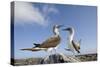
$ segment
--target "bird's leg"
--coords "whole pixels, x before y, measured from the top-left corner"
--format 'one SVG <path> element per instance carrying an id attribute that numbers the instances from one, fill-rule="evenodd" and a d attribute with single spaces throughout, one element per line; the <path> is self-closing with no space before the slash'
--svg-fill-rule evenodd
<path id="1" fill-rule="evenodd" d="M 53 54 L 53 50 L 50 51 L 51 55 Z"/>
<path id="2" fill-rule="evenodd" d="M 55 48 L 52 48 L 50 51 L 51 55 L 55 54 Z"/>
<path id="3" fill-rule="evenodd" d="M 48 54 L 47 56 L 43 58 L 43 62 L 45 62 L 49 56 Z"/>
<path id="4" fill-rule="evenodd" d="M 52 48 L 49 48 L 47 51 L 49 56 L 50 55 L 52 54 Z"/>
<path id="5" fill-rule="evenodd" d="M 49 57 L 52 53 L 52 51 L 49 51 L 48 54 Z"/>
<path id="6" fill-rule="evenodd" d="M 75 57 L 75 53 L 73 49 L 72 52 L 72 56 Z"/>
<path id="7" fill-rule="evenodd" d="M 44 63 L 46 61 L 49 56 L 50 56 L 52 52 L 50 51 L 46 51 L 48 52 L 46 56 L 45 58 L 44 56 Z"/>
<path id="8" fill-rule="evenodd" d="M 53 48 L 54 52 L 55 55 L 57 53 L 55 48 Z"/>
<path id="9" fill-rule="evenodd" d="M 55 54 L 57 54 L 57 52 L 55 48 L 54 51 L 55 49 Z"/>

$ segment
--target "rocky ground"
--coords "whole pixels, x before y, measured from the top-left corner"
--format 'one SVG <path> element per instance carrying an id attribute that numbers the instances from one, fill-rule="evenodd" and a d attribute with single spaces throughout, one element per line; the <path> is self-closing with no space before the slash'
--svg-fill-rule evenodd
<path id="1" fill-rule="evenodd" d="M 97 59 L 97 54 L 89 54 L 81 55 L 73 56 L 69 56 L 62 54 L 54 54 L 47 57 L 43 58 L 34 58 L 20 59 L 14 59 L 16 60 L 12 59 L 10 60 L 12 60 L 11 63 L 11 64 L 16 66 L 23 65 L 30 65 L 43 64 L 47 64 L 60 63 L 64 63 L 75 62 L 79 62 L 92 61 L 96 61 Z"/>

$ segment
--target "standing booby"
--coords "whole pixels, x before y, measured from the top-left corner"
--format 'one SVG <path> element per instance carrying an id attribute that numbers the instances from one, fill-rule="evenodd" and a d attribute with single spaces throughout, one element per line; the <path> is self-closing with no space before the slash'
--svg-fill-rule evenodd
<path id="1" fill-rule="evenodd" d="M 76 50 L 77 53 L 80 53 L 79 49 L 80 51 L 80 40 L 78 43 L 73 40 L 74 36 L 74 28 L 73 27 L 69 27 L 65 29 L 62 30 L 67 31 L 69 32 L 68 43 L 68 48 L 70 48 L 65 50 L 72 51 L 74 54 Z"/>
<path id="2" fill-rule="evenodd" d="M 35 47 L 31 48 L 22 49 L 20 50 L 25 50 L 34 51 L 47 50 L 45 51 L 50 50 L 51 52 L 52 49 L 56 49 L 61 40 L 59 32 L 59 28 L 63 26 L 64 25 L 54 25 L 53 27 L 53 31 L 54 35 L 46 40 L 40 44 L 38 44 L 34 43 Z"/>

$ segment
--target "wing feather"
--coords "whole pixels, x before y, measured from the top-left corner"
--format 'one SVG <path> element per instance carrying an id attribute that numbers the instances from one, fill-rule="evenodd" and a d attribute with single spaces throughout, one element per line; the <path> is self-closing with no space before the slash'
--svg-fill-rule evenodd
<path id="1" fill-rule="evenodd" d="M 76 45 L 74 41 L 72 41 L 72 44 L 75 49 L 78 53 L 80 53 L 79 48 L 80 47 Z"/>
<path id="2" fill-rule="evenodd" d="M 60 42 L 60 37 L 58 36 L 53 36 L 55 37 L 51 37 L 44 41 L 39 47 L 41 48 L 45 48 L 56 47 Z"/>

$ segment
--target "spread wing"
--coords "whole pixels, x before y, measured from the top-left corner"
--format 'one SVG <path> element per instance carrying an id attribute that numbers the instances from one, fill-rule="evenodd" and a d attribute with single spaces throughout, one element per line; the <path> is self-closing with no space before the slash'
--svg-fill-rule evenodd
<path id="1" fill-rule="evenodd" d="M 56 47 L 60 42 L 60 37 L 58 36 L 54 36 L 56 37 L 51 37 L 44 41 L 39 47 L 40 48 L 45 48 Z"/>
<path id="2" fill-rule="evenodd" d="M 72 43 L 72 44 L 75 49 L 78 53 L 80 53 L 79 48 L 80 50 L 80 46 L 78 46 L 73 40 Z"/>

